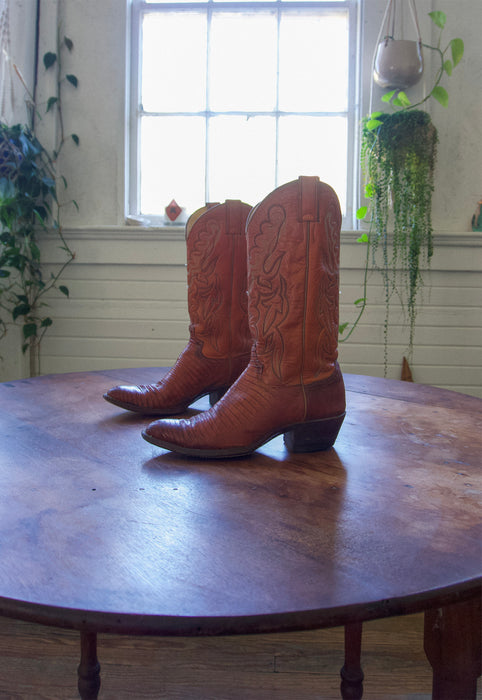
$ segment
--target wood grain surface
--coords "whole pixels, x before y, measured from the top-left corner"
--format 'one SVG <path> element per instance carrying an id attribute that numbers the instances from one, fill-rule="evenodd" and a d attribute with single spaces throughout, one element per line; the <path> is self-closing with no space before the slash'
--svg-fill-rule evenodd
<path id="1" fill-rule="evenodd" d="M 85 630 L 192 635 L 240 633 L 312 628 L 411 612 L 474 597 L 480 577 L 480 456 L 482 452 L 482 401 L 471 397 L 403 382 L 346 375 L 348 414 L 334 448 L 324 453 L 290 455 L 279 437 L 245 459 L 213 461 L 182 458 L 149 445 L 139 435 L 148 419 L 121 411 L 102 400 L 102 393 L 117 383 L 154 381 L 163 370 L 153 368 L 55 375 L 0 384 L 0 487 L 3 495 L 1 513 L 0 615 Z"/>

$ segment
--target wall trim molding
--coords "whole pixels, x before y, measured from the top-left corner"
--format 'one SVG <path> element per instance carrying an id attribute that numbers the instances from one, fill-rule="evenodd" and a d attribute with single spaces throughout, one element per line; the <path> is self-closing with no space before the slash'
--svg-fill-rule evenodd
<path id="1" fill-rule="evenodd" d="M 63 228 L 62 232 L 67 241 L 80 240 L 112 241 L 116 239 L 124 241 L 141 242 L 176 241 L 184 242 L 184 227 L 175 226 L 169 227 L 143 227 L 122 225 L 120 226 L 105 226 L 69 228 Z M 441 246 L 458 247 L 482 247 L 482 232 L 475 231 L 443 231 L 434 233 L 434 241 L 435 247 Z M 355 244 L 363 231 L 349 230 L 341 230 L 341 244 Z M 46 238 L 56 240 L 56 234 L 47 234 Z"/>

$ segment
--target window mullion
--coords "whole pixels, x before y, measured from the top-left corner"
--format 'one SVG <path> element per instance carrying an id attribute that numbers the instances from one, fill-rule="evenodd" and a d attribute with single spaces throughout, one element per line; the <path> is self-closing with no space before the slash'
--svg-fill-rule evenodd
<path id="1" fill-rule="evenodd" d="M 212 20 L 213 6 L 211 1 L 206 10 L 207 15 L 206 30 L 207 34 L 206 39 L 206 84 L 205 89 L 206 91 L 205 102 L 205 179 L 204 184 L 205 202 L 210 202 L 210 162 L 209 155 L 210 133 L 210 66 L 211 60 L 210 41 L 212 26 Z"/>
<path id="2" fill-rule="evenodd" d="M 279 102 L 280 61 L 280 35 L 281 13 L 281 9 L 278 4 L 277 13 L 277 27 L 276 50 L 277 53 L 276 58 L 276 92 L 275 115 L 275 152 L 274 175 L 275 188 L 278 186 L 278 164 L 279 142 L 279 121 L 280 117 Z"/>

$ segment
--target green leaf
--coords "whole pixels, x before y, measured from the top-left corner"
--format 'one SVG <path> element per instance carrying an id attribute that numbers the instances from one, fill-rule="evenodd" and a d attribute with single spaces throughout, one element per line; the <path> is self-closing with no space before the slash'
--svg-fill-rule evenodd
<path id="1" fill-rule="evenodd" d="M 404 91 L 400 90 L 397 96 L 402 106 L 408 106 L 412 105 L 410 100 Z"/>
<path id="2" fill-rule="evenodd" d="M 344 323 L 339 325 L 339 333 L 340 335 L 344 333 L 344 332 L 348 326 L 348 322 L 346 322 Z"/>
<path id="3" fill-rule="evenodd" d="M 458 64 L 462 58 L 464 54 L 464 44 L 463 39 L 457 38 L 452 40 L 451 40 L 450 44 L 452 53 L 452 57 L 454 66 Z"/>
<path id="4" fill-rule="evenodd" d="M 407 107 L 411 105 L 411 102 L 405 92 L 401 91 L 399 91 L 396 98 L 393 99 L 392 104 L 395 106 L 403 107 Z"/>
<path id="5" fill-rule="evenodd" d="M 360 298 L 355 301 L 354 300 L 354 305 L 357 306 L 361 304 L 365 303 L 366 299 L 367 298 L 364 297 Z"/>
<path id="6" fill-rule="evenodd" d="M 61 175 L 60 178 L 62 181 L 65 189 L 67 189 L 68 185 L 65 176 Z"/>
<path id="7" fill-rule="evenodd" d="M 54 104 L 58 102 L 58 98 L 53 96 L 48 99 L 46 112 L 47 112 L 52 108 Z"/>
<path id="8" fill-rule="evenodd" d="M 30 241 L 30 249 L 32 256 L 33 260 L 39 261 L 40 259 L 40 250 L 37 245 L 34 241 Z"/>
<path id="9" fill-rule="evenodd" d="M 68 50 L 71 52 L 73 48 L 73 43 L 71 39 L 66 36 L 64 38 L 64 43 Z"/>
<path id="10" fill-rule="evenodd" d="M 22 346 L 22 353 L 25 354 L 29 347 L 29 343 L 24 343 Z"/>
<path id="11" fill-rule="evenodd" d="M 44 54 L 43 58 L 43 62 L 46 69 L 48 69 L 54 65 L 57 59 L 57 55 L 52 52 L 48 52 Z"/>
<path id="12" fill-rule="evenodd" d="M 443 65 L 443 70 L 450 76 L 452 75 L 453 65 L 451 61 L 450 60 L 446 60 Z"/>
<path id="13" fill-rule="evenodd" d="M 432 91 L 432 95 L 443 107 L 447 107 L 449 98 L 447 91 L 442 86 L 436 86 Z"/>
<path id="14" fill-rule="evenodd" d="M 23 327 L 23 336 L 25 340 L 32 337 L 37 335 L 37 324 L 35 323 L 26 323 Z"/>
<path id="15" fill-rule="evenodd" d="M 43 224 L 46 219 L 47 219 L 48 215 L 47 209 L 43 206 L 39 205 L 34 211 L 35 216 L 38 218 L 39 222 Z"/>
<path id="16" fill-rule="evenodd" d="M 50 189 L 56 188 L 55 187 L 55 180 L 50 177 L 47 176 L 42 178 L 42 183 L 47 187 Z"/>
<path id="17" fill-rule="evenodd" d="M 444 12 L 440 11 L 435 11 L 428 13 L 429 16 L 435 24 L 435 25 L 441 29 L 443 29 L 445 25 L 446 21 L 446 15 Z"/>
<path id="18" fill-rule="evenodd" d="M 52 319 L 48 317 L 43 319 L 40 325 L 44 328 L 51 326 L 53 323 Z"/>
<path id="19" fill-rule="evenodd" d="M 384 94 L 381 99 L 382 101 L 387 103 L 391 101 L 391 100 L 395 95 L 397 91 L 395 89 L 385 94 Z"/>
<path id="20" fill-rule="evenodd" d="M 369 241 L 369 239 L 367 233 L 363 233 L 357 240 L 357 242 L 362 243 L 368 243 Z"/>
<path id="21" fill-rule="evenodd" d="M 77 134 L 71 134 L 71 137 L 74 142 L 78 147 L 79 145 L 80 140 Z"/>
<path id="22" fill-rule="evenodd" d="M 10 271 L 1 269 L 3 270 L 0 270 L 0 278 L 5 278 L 10 276 Z"/>
<path id="23" fill-rule="evenodd" d="M 69 295 L 69 290 L 66 286 L 62 285 L 60 285 L 58 289 L 62 293 L 66 296 L 68 297 Z"/>
<path id="24" fill-rule="evenodd" d="M 77 87 L 78 85 L 78 80 L 76 76 L 72 74 L 68 74 L 67 73 L 66 78 L 74 87 Z"/>
<path id="25" fill-rule="evenodd" d="M 31 309 L 30 305 L 28 304 L 22 303 L 18 305 L 12 310 L 12 317 L 14 321 L 21 316 L 23 316 L 29 313 Z"/>
<path id="26" fill-rule="evenodd" d="M 72 200 L 72 202 L 75 207 L 78 212 L 79 210 L 79 206 L 77 202 L 75 201 L 77 200 Z"/>
<path id="27" fill-rule="evenodd" d="M 377 128 L 383 124 L 383 122 L 379 120 L 375 119 L 369 119 L 366 124 L 366 128 L 371 131 L 375 131 Z"/>
<path id="28" fill-rule="evenodd" d="M 365 197 L 369 199 L 373 198 L 373 197 L 375 193 L 375 188 L 373 184 L 371 183 L 367 183 L 365 187 Z"/>
<path id="29" fill-rule="evenodd" d="M 359 219 L 363 219 L 365 218 L 367 214 L 368 208 L 367 206 L 361 206 L 356 212 L 356 218 Z"/>

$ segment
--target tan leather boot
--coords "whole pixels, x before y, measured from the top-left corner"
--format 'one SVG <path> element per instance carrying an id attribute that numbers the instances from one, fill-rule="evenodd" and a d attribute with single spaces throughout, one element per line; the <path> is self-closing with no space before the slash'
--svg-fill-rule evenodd
<path id="1" fill-rule="evenodd" d="M 187 345 L 168 374 L 157 383 L 138 386 L 116 386 L 103 396 L 106 400 L 122 408 L 148 415 L 168 415 L 183 412 L 192 402 L 209 393 L 211 404 L 215 402 L 239 376 L 249 362 L 251 343 L 247 312 L 247 271 L 245 225 L 251 207 L 237 200 L 227 200 L 224 204 L 208 205 L 194 213 L 186 224 L 188 291 L 188 308 L 190 319 L 190 337 Z"/>
<path id="2" fill-rule="evenodd" d="M 253 209 L 247 222 L 248 258 L 248 309 L 253 345 L 250 363 L 244 372 L 217 404 L 207 411 L 187 420 L 159 420 L 148 426 L 142 435 L 146 440 L 161 447 L 188 455 L 217 458 L 247 455 L 275 436 L 283 433 L 287 449 L 301 452 L 327 449 L 333 445 L 344 418 L 345 398 L 343 378 L 337 362 L 339 276 L 339 250 L 341 215 L 337 196 L 331 188 L 314 177 L 302 177 L 275 190 Z"/>

